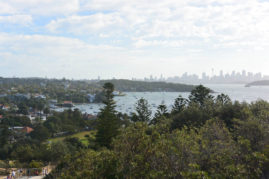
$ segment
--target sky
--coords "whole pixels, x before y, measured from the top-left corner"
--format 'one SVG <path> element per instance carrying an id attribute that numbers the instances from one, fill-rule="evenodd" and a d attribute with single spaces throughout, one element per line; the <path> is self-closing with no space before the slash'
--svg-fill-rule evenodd
<path id="1" fill-rule="evenodd" d="M 213 68 L 217 71 L 222 70 L 227 72 L 244 70 L 269 74 L 269 0 L 0 0 L 0 76 L 9 77 L 38 77 L 79 79 L 106 78 L 140 78 L 151 75 L 158 76 L 162 74 L 166 77 L 171 76 L 181 75 L 185 72 L 200 74 L 205 71 L 210 75 Z"/>

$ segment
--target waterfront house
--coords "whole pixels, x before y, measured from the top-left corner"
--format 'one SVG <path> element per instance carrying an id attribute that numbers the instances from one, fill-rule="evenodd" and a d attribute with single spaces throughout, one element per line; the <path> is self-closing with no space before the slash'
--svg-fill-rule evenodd
<path id="1" fill-rule="evenodd" d="M 74 106 L 72 102 L 73 101 L 64 101 L 63 103 L 63 107 L 74 107 Z"/>

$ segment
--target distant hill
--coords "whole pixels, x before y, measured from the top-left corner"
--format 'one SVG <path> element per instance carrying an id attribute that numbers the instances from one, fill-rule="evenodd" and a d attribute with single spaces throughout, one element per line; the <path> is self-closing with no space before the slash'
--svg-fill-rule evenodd
<path id="1" fill-rule="evenodd" d="M 255 86 L 269 86 L 269 80 L 263 80 L 261 81 L 256 81 L 246 84 L 246 87 Z"/>
<path id="2" fill-rule="evenodd" d="M 124 92 L 163 92 L 161 91 L 168 92 L 189 92 L 193 90 L 195 86 L 193 85 L 179 84 L 163 82 L 149 82 L 141 81 L 123 80 L 102 80 L 98 82 L 101 86 L 102 85 L 107 82 L 110 82 L 114 84 L 116 90 Z"/>

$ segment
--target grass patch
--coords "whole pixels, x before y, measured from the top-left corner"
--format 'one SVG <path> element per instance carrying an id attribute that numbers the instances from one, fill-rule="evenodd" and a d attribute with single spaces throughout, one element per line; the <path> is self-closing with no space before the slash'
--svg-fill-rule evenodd
<path id="1" fill-rule="evenodd" d="M 89 141 L 87 137 L 84 136 L 88 135 L 90 137 L 88 138 L 94 139 L 95 137 L 96 131 L 85 131 L 77 133 L 71 135 L 60 137 L 53 138 L 49 139 L 48 140 L 49 143 L 53 143 L 57 142 L 62 141 L 66 138 L 69 137 L 74 138 L 72 137 L 79 138 L 82 143 L 86 146 L 90 145 L 89 144 Z"/>

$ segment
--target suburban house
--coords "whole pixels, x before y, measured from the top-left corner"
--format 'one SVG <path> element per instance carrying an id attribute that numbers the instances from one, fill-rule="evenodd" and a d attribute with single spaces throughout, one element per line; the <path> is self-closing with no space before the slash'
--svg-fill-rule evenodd
<path id="1" fill-rule="evenodd" d="M 22 133 L 27 134 L 31 133 L 34 129 L 30 127 L 25 126 L 27 127 L 15 126 L 13 127 L 9 127 L 9 130 L 11 130 L 17 133 Z"/>
<path id="2" fill-rule="evenodd" d="M 74 107 L 73 103 L 71 102 L 73 101 L 64 101 L 62 105 L 64 106 L 62 107 Z"/>
<path id="3" fill-rule="evenodd" d="M 84 112 L 83 117 L 85 120 L 90 120 L 97 119 L 97 116 L 95 115 L 85 113 Z"/>
<path id="4" fill-rule="evenodd" d="M 6 105 L 2 104 L 0 104 L 0 109 L 5 110 L 6 110 L 6 111 L 10 109 L 10 107 Z"/>
<path id="5" fill-rule="evenodd" d="M 41 94 L 34 94 L 33 97 L 39 99 L 46 99 L 46 96 Z"/>

